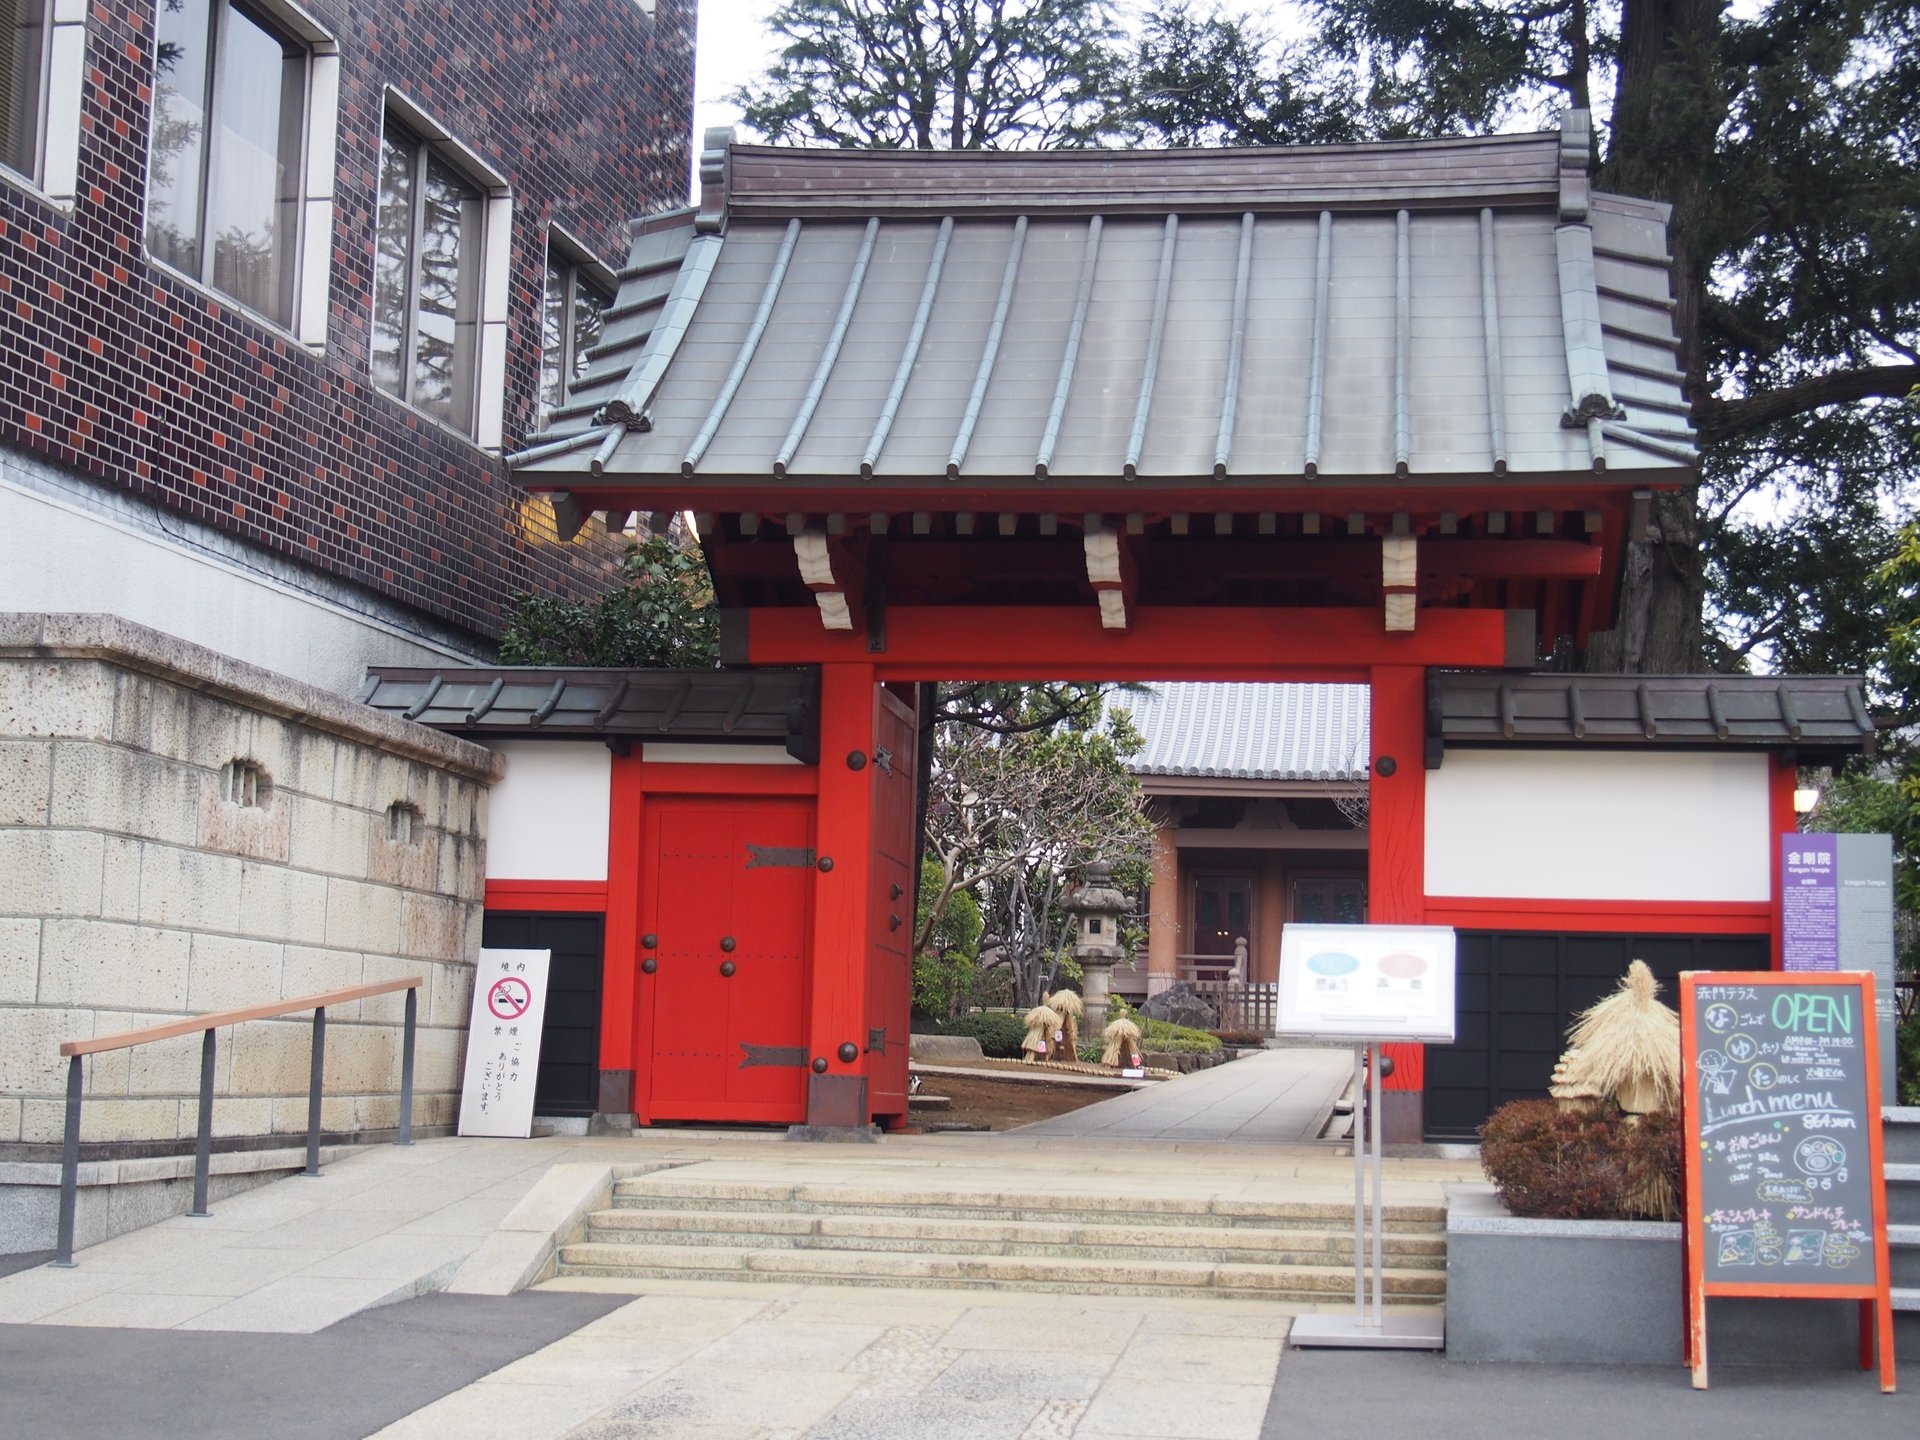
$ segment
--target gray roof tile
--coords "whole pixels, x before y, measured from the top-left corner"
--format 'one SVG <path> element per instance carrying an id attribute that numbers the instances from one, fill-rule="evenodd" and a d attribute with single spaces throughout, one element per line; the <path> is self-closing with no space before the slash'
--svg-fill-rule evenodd
<path id="1" fill-rule="evenodd" d="M 1369 760 L 1369 690 L 1365 685 L 1178 682 L 1155 684 L 1147 692 L 1115 694 L 1113 704 L 1127 709 L 1146 743 L 1127 763 L 1139 775 L 1281 781 L 1357 781 L 1366 779 Z"/>
<path id="2" fill-rule="evenodd" d="M 1016 481 L 1037 474 L 1080 481 L 1121 479 L 1139 430 L 1138 476 L 1148 480 L 1317 476 L 1363 482 L 1392 478 L 1402 457 L 1411 476 L 1568 474 L 1594 467 L 1669 480 L 1693 455 L 1674 359 L 1663 207 L 1575 186 L 1558 133 L 1479 140 L 1246 151 L 930 155 L 733 147 L 725 153 L 725 209 L 693 216 L 639 223 L 613 322 L 575 402 L 513 462 L 529 484 L 563 486 L 569 475 L 687 477 L 699 481 L 768 480 L 818 378 L 818 403 L 783 471 L 794 479 L 942 482 L 964 431 L 1020 217 L 1026 217 L 1006 318 L 956 480 Z M 1220 455 L 1242 233 L 1252 216 L 1242 362 L 1230 443 Z M 1076 363 L 1065 365 L 1091 233 L 1100 235 Z M 943 220 L 952 231 L 916 351 L 911 340 Z M 831 341 L 870 229 L 873 249 L 836 353 Z M 1162 325 L 1155 327 L 1168 216 L 1178 215 Z M 740 385 L 705 446 L 696 443 L 735 365 Z M 601 434 L 604 444 L 546 448 L 568 432 Z M 797 224 L 790 265 L 771 288 L 783 242 Z M 1050 450 L 1048 435 L 1062 374 L 1067 379 Z M 661 268 L 678 246 L 686 261 L 677 276 Z M 1315 345 L 1316 306 L 1325 305 L 1324 348 Z M 1323 231 L 1328 245 L 1324 290 L 1317 259 Z M 1406 290 L 1397 284 L 1404 230 Z M 886 402 L 905 373 L 889 425 Z M 763 335 L 753 328 L 771 290 Z"/>

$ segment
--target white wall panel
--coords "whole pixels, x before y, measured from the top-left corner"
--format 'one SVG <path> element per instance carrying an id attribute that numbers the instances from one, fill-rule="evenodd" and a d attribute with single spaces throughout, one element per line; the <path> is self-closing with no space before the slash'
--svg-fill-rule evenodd
<path id="1" fill-rule="evenodd" d="M 642 747 L 643 760 L 649 763 L 762 765 L 794 765 L 800 763 L 781 746 L 713 743 L 665 742 L 645 742 Z"/>
<path id="2" fill-rule="evenodd" d="M 604 745 L 578 741 L 503 741 L 491 746 L 507 759 L 507 774 L 490 792 L 485 874 L 488 879 L 598 881 L 607 880 L 611 765 L 612 756 Z"/>
<path id="3" fill-rule="evenodd" d="M 1571 900 L 1766 901 L 1771 898 L 1769 760 L 1765 755 L 1719 755 L 1696 752 L 1586 752 L 1453 749 L 1427 778 L 1425 860 L 1428 895 Z"/>

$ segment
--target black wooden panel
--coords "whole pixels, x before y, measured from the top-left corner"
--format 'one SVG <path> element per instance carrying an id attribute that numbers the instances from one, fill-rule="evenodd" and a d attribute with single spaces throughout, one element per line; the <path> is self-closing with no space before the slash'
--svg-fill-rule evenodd
<path id="1" fill-rule="evenodd" d="M 552 954 L 534 1106 L 536 1114 L 551 1116 L 591 1116 L 595 1111 L 598 1093 L 598 1044 L 604 945 L 604 921 L 602 915 L 558 912 L 487 912 L 483 924 L 483 945 L 489 948 L 548 949 Z"/>
<path id="2" fill-rule="evenodd" d="M 1473 1140 L 1490 1111 L 1512 1100 L 1544 1097 L 1573 1016 L 1613 990 L 1633 958 L 1643 959 L 1662 984 L 1664 1000 L 1677 998 L 1677 976 L 1684 970 L 1765 970 L 1769 964 L 1769 937 L 1463 931 L 1458 934 L 1458 962 L 1456 1040 L 1452 1046 L 1428 1046 L 1426 1057 L 1426 1138 L 1431 1141 Z"/>

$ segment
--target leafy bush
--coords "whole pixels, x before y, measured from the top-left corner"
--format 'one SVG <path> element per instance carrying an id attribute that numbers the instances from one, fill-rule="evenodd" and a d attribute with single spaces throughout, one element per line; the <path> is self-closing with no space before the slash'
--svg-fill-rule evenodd
<path id="1" fill-rule="evenodd" d="M 1221 1048 L 1221 1040 L 1209 1032 L 1136 1015 L 1133 1020 L 1142 1028 L 1142 1049 L 1166 1053 L 1211 1053 Z"/>
<path id="2" fill-rule="evenodd" d="M 706 567 L 698 549 L 659 535 L 628 545 L 619 568 L 621 587 L 585 601 L 532 594 L 517 596 L 507 616 L 500 648 L 502 664 L 711 668 L 718 663 L 718 616 Z"/>
<path id="3" fill-rule="evenodd" d="M 1210 1032 L 1224 1045 L 1239 1048 L 1263 1048 L 1267 1036 L 1259 1032 L 1230 1030 L 1217 1030 Z"/>
<path id="4" fill-rule="evenodd" d="M 1025 1035 L 1025 1027 L 1018 1018 L 1010 1014 L 985 1012 L 959 1016 L 938 1022 L 930 1033 L 944 1035 L 969 1036 L 978 1040 L 985 1056 L 998 1058 L 1020 1058 L 1022 1041 Z"/>
<path id="5" fill-rule="evenodd" d="M 1486 1173 L 1513 1214 L 1529 1217 L 1579 1219 L 1677 1218 L 1682 1179 L 1682 1121 L 1670 1112 L 1631 1118 L 1612 1108 L 1566 1108 L 1551 1099 L 1513 1102 L 1495 1111 L 1481 1128 L 1481 1162 Z"/>
<path id="6" fill-rule="evenodd" d="M 1897 1034 L 1898 1070 L 1898 1087 L 1901 1105 L 1920 1105 L 1920 1014 L 1899 1028 Z"/>

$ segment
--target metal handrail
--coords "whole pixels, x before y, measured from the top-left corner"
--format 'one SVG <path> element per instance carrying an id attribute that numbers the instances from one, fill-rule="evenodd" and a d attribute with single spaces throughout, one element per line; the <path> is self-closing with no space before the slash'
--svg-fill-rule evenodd
<path id="1" fill-rule="evenodd" d="M 319 1142 L 327 1007 L 398 991 L 406 990 L 398 1145 L 411 1146 L 413 1084 L 418 991 L 425 977 L 416 976 L 196 1016 L 147 1028 L 61 1044 L 59 1053 L 69 1060 L 62 1169 L 55 1268 L 74 1268 L 73 1253 L 84 1057 L 199 1032 L 203 1035 L 201 1078 L 192 1217 L 206 1218 L 210 1163 L 216 1032 L 221 1027 L 313 1010 L 305 1175 L 319 1176 Z"/>

